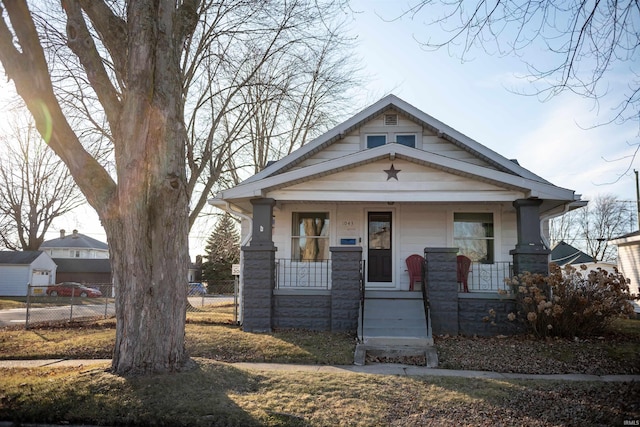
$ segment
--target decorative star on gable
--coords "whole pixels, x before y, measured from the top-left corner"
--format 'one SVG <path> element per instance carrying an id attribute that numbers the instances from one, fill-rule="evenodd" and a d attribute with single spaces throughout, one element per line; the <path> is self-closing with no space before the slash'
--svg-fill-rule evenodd
<path id="1" fill-rule="evenodd" d="M 398 173 L 402 170 L 398 169 L 395 169 L 393 163 L 390 168 L 391 169 L 385 170 L 383 171 L 387 173 L 387 181 L 392 178 L 398 180 Z"/>

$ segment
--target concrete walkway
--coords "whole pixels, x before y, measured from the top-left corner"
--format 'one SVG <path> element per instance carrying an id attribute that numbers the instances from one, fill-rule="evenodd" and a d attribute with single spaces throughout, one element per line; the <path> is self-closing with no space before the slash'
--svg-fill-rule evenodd
<path id="1" fill-rule="evenodd" d="M 544 375 L 503 373 L 484 371 L 458 370 L 441 369 L 399 364 L 373 364 L 361 366 L 353 365 L 341 365 L 337 366 L 323 365 L 308 365 L 265 363 L 231 363 L 230 365 L 243 370 L 260 371 L 279 371 L 345 374 L 354 373 L 405 376 L 426 376 L 513 380 L 513 379 L 532 380 L 575 381 L 610 382 L 630 382 L 635 381 L 640 382 L 640 375 L 598 375 L 576 374 L 548 374 Z M 57 366 L 66 367 L 101 365 L 110 365 L 111 359 L 88 359 L 80 360 L 58 359 L 48 359 L 44 360 L 0 360 L 0 369 L 7 368 L 20 368 L 53 367 Z"/>

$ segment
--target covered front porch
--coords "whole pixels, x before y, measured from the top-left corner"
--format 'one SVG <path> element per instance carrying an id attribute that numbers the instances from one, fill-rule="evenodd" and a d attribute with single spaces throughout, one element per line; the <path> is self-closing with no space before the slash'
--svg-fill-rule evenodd
<path id="1" fill-rule="evenodd" d="M 250 245 L 242 247 L 242 324 L 246 331 L 270 330 L 274 328 L 291 328 L 357 331 L 359 326 L 363 334 L 367 329 L 361 324 L 371 318 L 363 307 L 369 299 L 381 299 L 385 294 L 393 300 L 401 291 L 410 292 L 407 267 L 396 261 L 395 270 L 391 277 L 404 281 L 404 287 L 399 287 L 392 281 L 383 284 L 371 280 L 371 263 L 380 261 L 372 256 L 363 243 L 328 247 L 329 259 L 293 260 L 275 257 L 278 252 L 272 236 L 274 200 L 258 199 L 251 201 L 254 207 L 252 239 Z M 510 261 L 473 262 L 467 276 L 467 293 L 462 285 L 457 274 L 457 247 L 423 248 L 423 285 L 416 286 L 415 290 L 424 290 L 424 298 L 429 302 L 429 309 L 425 315 L 425 325 L 429 320 L 434 334 L 481 333 L 485 335 L 492 332 L 482 323 L 468 317 L 465 313 L 481 311 L 486 314 L 489 310 L 487 304 L 494 299 L 501 301 L 498 291 L 506 288 L 504 279 L 523 271 L 547 273 L 549 249 L 541 243 L 539 211 L 542 200 L 523 199 L 514 201 L 517 237 L 515 247 L 509 251 Z"/>

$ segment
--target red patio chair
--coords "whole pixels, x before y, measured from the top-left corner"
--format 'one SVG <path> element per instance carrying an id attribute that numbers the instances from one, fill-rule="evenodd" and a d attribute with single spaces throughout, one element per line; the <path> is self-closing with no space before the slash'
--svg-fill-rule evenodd
<path id="1" fill-rule="evenodd" d="M 414 290 L 414 284 L 417 280 L 422 286 L 422 278 L 423 276 L 422 271 L 424 263 L 424 259 L 421 255 L 413 254 L 406 259 L 406 263 L 409 275 L 410 283 L 410 290 Z"/>
<path id="2" fill-rule="evenodd" d="M 471 264 L 471 259 L 463 255 L 457 255 L 457 281 L 459 285 L 462 285 L 463 292 L 469 292 L 468 285 L 468 275 L 470 270 Z"/>

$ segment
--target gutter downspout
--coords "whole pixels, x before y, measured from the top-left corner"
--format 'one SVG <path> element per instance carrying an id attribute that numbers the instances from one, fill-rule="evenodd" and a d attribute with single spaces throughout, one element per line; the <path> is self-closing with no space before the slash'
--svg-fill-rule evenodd
<path id="1" fill-rule="evenodd" d="M 243 219 L 247 220 L 249 223 L 249 231 L 247 235 L 241 242 L 241 246 L 246 246 L 252 238 L 252 233 L 253 229 L 252 225 L 253 221 L 252 217 L 242 212 L 234 210 L 229 202 L 225 201 L 225 211 L 239 216 Z"/>
<path id="2" fill-rule="evenodd" d="M 234 210 L 231 205 L 228 201 L 224 201 L 224 208 L 217 206 L 212 203 L 211 204 L 222 209 L 226 212 L 236 215 L 248 221 L 249 225 L 249 230 L 247 235 L 241 242 L 241 247 L 248 245 L 248 244 L 252 237 L 253 225 L 253 221 L 252 217 L 242 212 Z M 243 270 L 241 267 L 240 271 L 238 291 L 238 301 L 242 301 L 243 293 Z M 242 323 L 243 315 L 242 309 L 242 305 L 240 302 L 238 305 L 238 316 L 237 320 L 239 325 L 243 324 Z M 242 249 L 240 255 L 240 265 L 242 266 L 244 262 L 244 257 Z"/>

